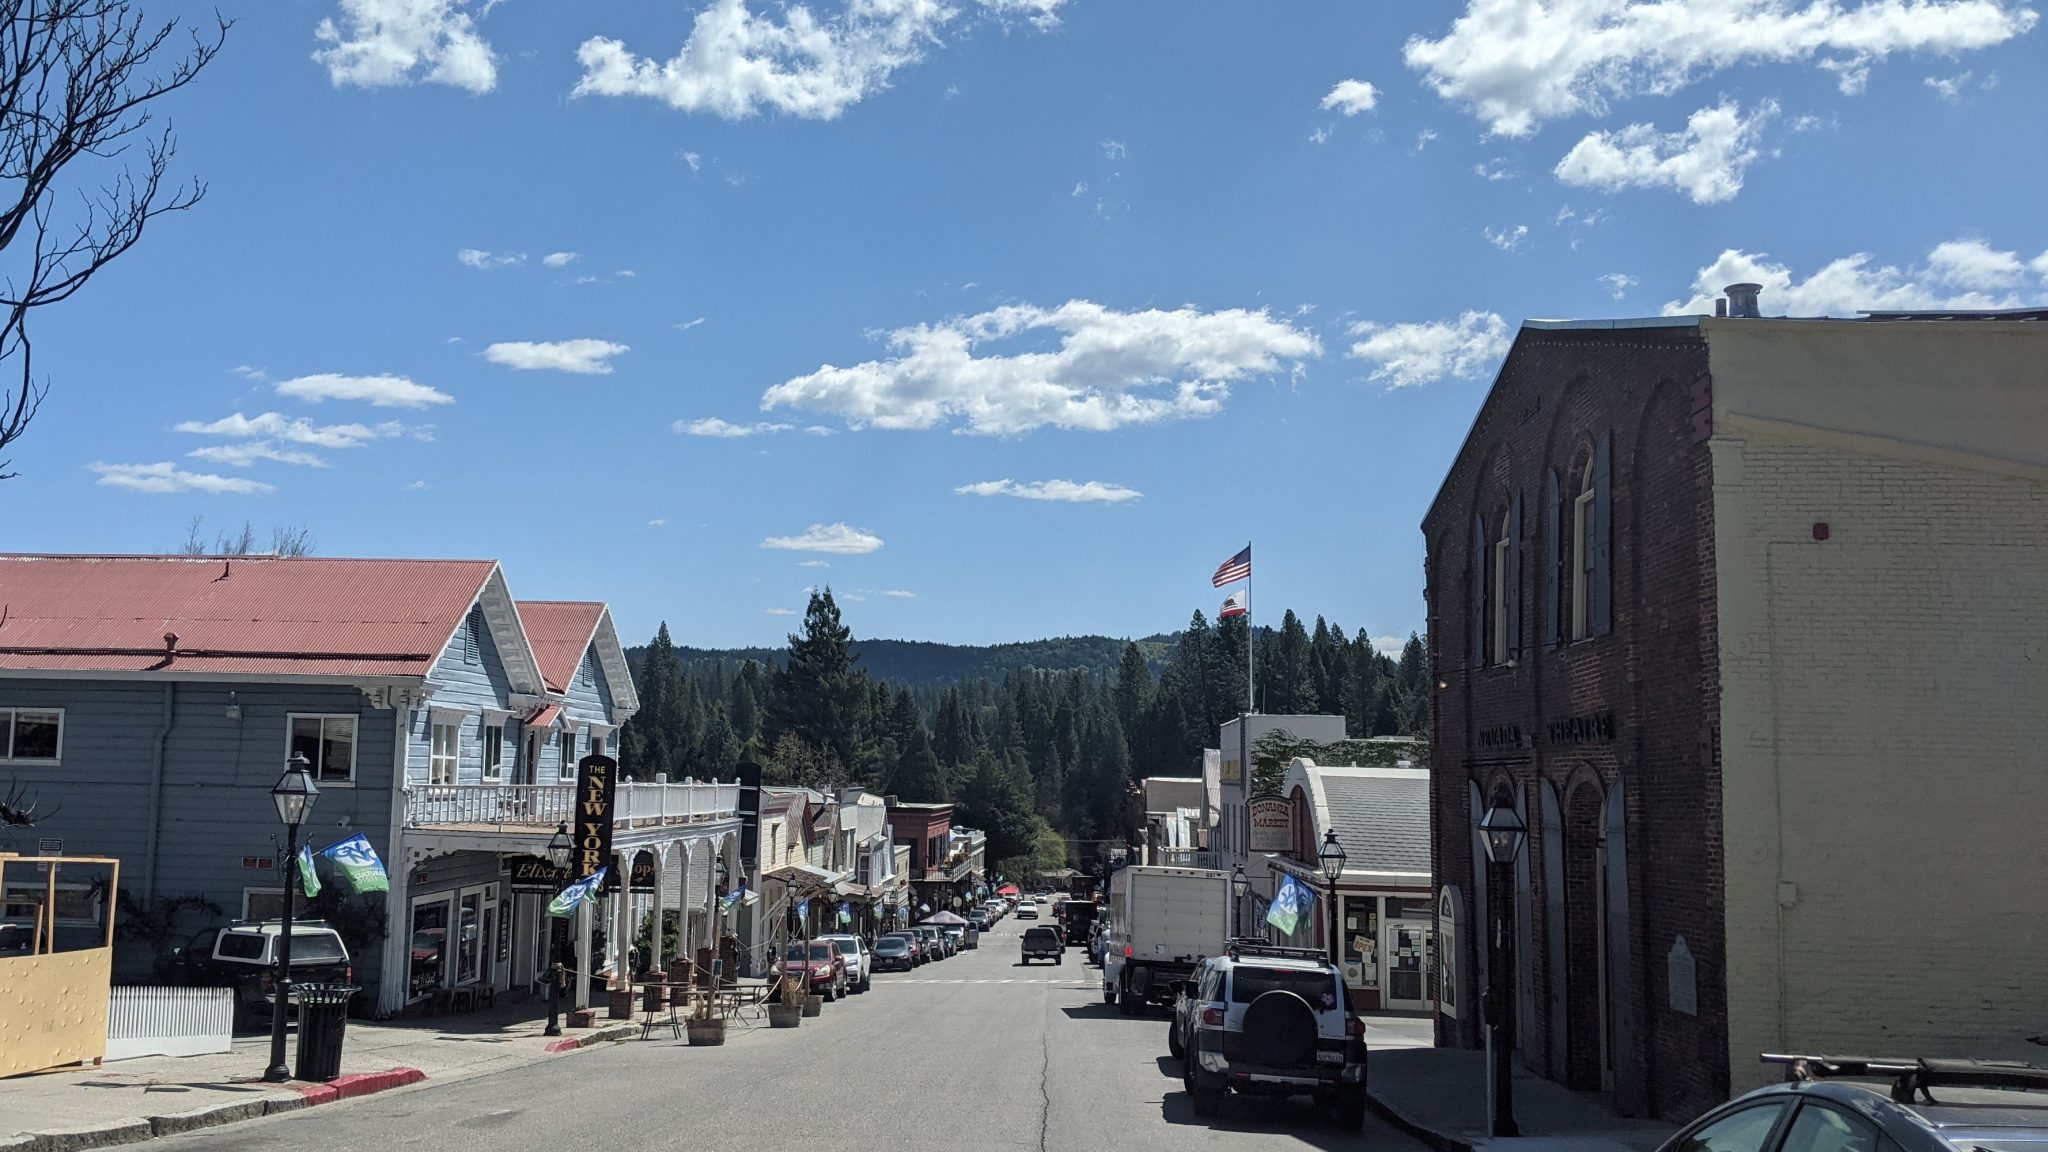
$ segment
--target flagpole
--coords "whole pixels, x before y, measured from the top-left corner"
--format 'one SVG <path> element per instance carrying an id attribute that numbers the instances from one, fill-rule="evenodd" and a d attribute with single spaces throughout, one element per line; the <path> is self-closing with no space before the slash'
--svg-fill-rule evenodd
<path id="1" fill-rule="evenodd" d="M 1255 687 L 1254 660 L 1255 632 L 1251 610 L 1251 598 L 1252 576 L 1249 563 L 1252 541 L 1248 540 L 1246 552 L 1248 559 L 1246 581 L 1247 659 L 1247 716 L 1255 711 Z"/>

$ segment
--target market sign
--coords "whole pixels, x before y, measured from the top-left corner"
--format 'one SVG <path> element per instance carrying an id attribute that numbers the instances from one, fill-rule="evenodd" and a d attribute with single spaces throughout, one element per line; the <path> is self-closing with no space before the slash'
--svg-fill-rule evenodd
<path id="1" fill-rule="evenodd" d="M 1251 800 L 1249 806 L 1250 834 L 1250 852 L 1288 852 L 1294 845 L 1294 806 L 1290 799 L 1279 797 L 1259 797 Z"/>
<path id="2" fill-rule="evenodd" d="M 579 880 L 593 875 L 610 866 L 612 860 L 613 818 L 616 796 L 617 761 L 607 756 L 590 754 L 579 761 L 575 797 L 573 852 L 570 869 L 572 877 Z M 606 891 L 616 890 L 615 873 L 608 873 Z"/>
<path id="3" fill-rule="evenodd" d="M 554 895 L 569 883 L 571 878 L 569 868 L 557 868 L 543 856 L 515 856 L 507 859 L 505 865 L 509 878 L 509 889 L 515 893 L 537 893 Z"/>

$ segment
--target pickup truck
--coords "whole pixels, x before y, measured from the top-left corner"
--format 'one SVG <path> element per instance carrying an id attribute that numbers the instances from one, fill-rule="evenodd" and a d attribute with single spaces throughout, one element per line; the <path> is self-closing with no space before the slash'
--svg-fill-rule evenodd
<path id="1" fill-rule="evenodd" d="M 248 1023 L 269 1019 L 273 1009 L 277 943 L 283 931 L 280 922 L 240 922 L 202 932 L 172 954 L 179 981 L 198 986 L 230 986 L 236 990 L 237 1013 Z M 352 964 L 347 949 L 336 929 L 320 921 L 301 921 L 293 924 L 291 966 L 293 983 L 353 984 Z"/>
<path id="2" fill-rule="evenodd" d="M 1021 939 L 1021 961 L 1027 964 L 1034 959 L 1050 959 L 1056 964 L 1061 963 L 1064 951 L 1064 946 L 1057 929 L 1050 926 L 1035 926 L 1026 930 Z"/>

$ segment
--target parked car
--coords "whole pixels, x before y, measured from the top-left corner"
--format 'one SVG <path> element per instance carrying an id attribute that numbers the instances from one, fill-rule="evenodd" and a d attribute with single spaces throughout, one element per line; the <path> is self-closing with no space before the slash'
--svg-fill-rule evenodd
<path id="1" fill-rule="evenodd" d="M 967 948 L 965 926 L 947 925 L 942 927 L 942 932 L 949 950 L 955 954 Z"/>
<path id="2" fill-rule="evenodd" d="M 981 908 L 977 908 L 970 911 L 967 915 L 968 927 L 978 932 L 989 928 L 992 921 L 987 911 Z"/>
<path id="3" fill-rule="evenodd" d="M 1088 947 L 1089 961 L 1099 967 L 1104 966 L 1108 940 L 1108 928 L 1105 922 L 1098 920 L 1093 927 Z"/>
<path id="4" fill-rule="evenodd" d="M 913 942 L 897 934 L 887 934 L 877 939 L 872 950 L 873 971 L 912 971 L 917 965 Z"/>
<path id="5" fill-rule="evenodd" d="M 865 992 L 870 988 L 873 969 L 872 957 L 864 940 L 855 934 L 837 933 L 818 938 L 836 945 L 845 963 L 847 971 L 847 991 L 852 992 Z"/>
<path id="6" fill-rule="evenodd" d="M 914 929 L 923 943 L 928 960 L 941 960 L 951 954 L 945 949 L 943 935 L 935 925 L 919 925 Z"/>
<path id="7" fill-rule="evenodd" d="M 1050 926 L 1039 925 L 1026 929 L 1021 940 L 1021 961 L 1027 964 L 1032 960 L 1050 958 L 1056 965 L 1061 963 L 1065 951 L 1057 930 Z"/>
<path id="8" fill-rule="evenodd" d="M 2018 1063 L 1953 1059 L 1880 1060 L 1787 1055 L 1763 1057 L 1767 1062 L 1787 1064 L 1791 1080 L 1751 1091 L 1702 1115 L 1667 1141 L 1659 1152 L 1807 1152 L 1814 1149 L 1886 1149 L 1892 1152 L 1958 1152 L 2039 1147 L 2048 1132 L 2048 1069 Z"/>
<path id="9" fill-rule="evenodd" d="M 909 950 L 912 966 L 921 966 L 927 962 L 923 937 L 913 929 L 899 929 L 886 934 L 883 938 L 894 938 L 903 941 Z"/>
<path id="10" fill-rule="evenodd" d="M 1193 1020 L 1198 1016 L 1194 1006 L 1199 1003 L 1197 994 L 1213 960 L 1205 959 L 1198 963 L 1193 975 L 1181 985 L 1173 1005 L 1174 1016 L 1169 1028 L 1168 1047 L 1170 1056 L 1177 1059 L 1183 1057 L 1192 1035 Z"/>
<path id="11" fill-rule="evenodd" d="M 1182 1061 L 1184 1085 L 1198 1116 L 1214 1116 L 1228 1092 L 1273 1096 L 1311 1095 L 1340 1127 L 1353 1131 L 1363 1126 L 1366 1106 L 1366 1042 L 1363 1022 L 1349 1011 L 1343 975 L 1319 950 L 1232 943 L 1227 954 L 1206 961 L 1194 1002 L 1186 1007 L 1193 1019 Z M 1730 1152 L 1716 1145 L 1713 1152 Z"/>
<path id="12" fill-rule="evenodd" d="M 791 942 L 785 949 L 783 971 L 785 975 L 803 975 L 807 977 L 808 991 L 830 1001 L 845 995 L 848 980 L 845 962 L 837 946 L 827 940 L 814 940 L 807 945 L 801 941 Z"/>
<path id="13" fill-rule="evenodd" d="M 225 986 L 234 988 L 237 1013 L 249 1022 L 269 1019 L 274 1007 L 273 985 L 282 926 L 278 921 L 234 923 L 222 928 L 202 931 L 174 953 L 173 964 L 182 981 L 197 986 Z M 321 921 L 306 921 L 293 924 L 291 966 L 293 983 L 354 984 L 349 952 L 337 931 Z"/>

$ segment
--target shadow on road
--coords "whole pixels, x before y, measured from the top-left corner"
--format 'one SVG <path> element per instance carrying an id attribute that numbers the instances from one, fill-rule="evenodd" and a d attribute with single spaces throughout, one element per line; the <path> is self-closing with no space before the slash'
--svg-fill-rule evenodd
<path id="1" fill-rule="evenodd" d="M 1114 1017 L 1118 1014 L 1116 1007 L 1098 1002 L 1092 1002 L 1087 1004 L 1062 1006 L 1060 1010 L 1071 1019 L 1087 1020 L 1092 1019 L 1104 1019 Z"/>
<path id="2" fill-rule="evenodd" d="M 1362 1133 L 1333 1127 L 1313 1104 L 1304 1099 L 1277 1099 L 1227 1095 L 1215 1117 L 1196 1116 L 1190 1097 L 1179 1085 L 1178 1062 L 1174 1062 L 1176 1086 L 1165 1094 L 1160 1103 L 1161 1118 L 1168 1124 L 1207 1127 L 1223 1133 L 1270 1133 L 1291 1136 L 1308 1146 L 1323 1149 L 1357 1148 L 1363 1141 Z"/>

